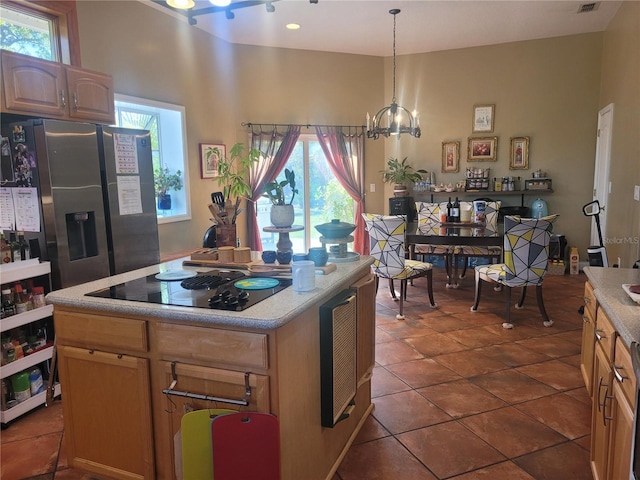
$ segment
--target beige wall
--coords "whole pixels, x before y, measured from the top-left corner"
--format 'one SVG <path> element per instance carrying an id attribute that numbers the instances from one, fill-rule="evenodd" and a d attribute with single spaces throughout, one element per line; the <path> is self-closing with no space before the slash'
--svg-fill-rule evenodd
<path id="1" fill-rule="evenodd" d="M 640 15 L 640 2 L 625 2 L 609 25 L 605 33 L 602 69 L 602 85 L 599 101 L 599 108 L 614 103 L 610 178 L 611 190 L 608 200 L 607 230 L 604 234 L 610 264 L 617 261 L 617 257 L 621 257 L 621 266 L 628 267 L 640 258 L 640 202 L 633 201 L 633 185 L 640 185 Z"/>
<path id="2" fill-rule="evenodd" d="M 579 35 L 407 56 L 398 58 L 398 82 L 407 93 L 404 97 L 398 92 L 399 102 L 409 109 L 416 107 L 420 113 L 422 136 L 418 141 L 410 138 L 387 140 L 386 156 L 408 157 L 415 166 L 436 171 L 437 181 L 445 184 L 463 180 L 465 168 L 490 167 L 492 177 L 515 176 L 531 179 L 531 172 L 538 169 L 545 171 L 552 180 L 554 193 L 544 197 L 550 212 L 561 214 L 553 232 L 564 234 L 570 245 L 576 245 L 585 253 L 589 240 L 590 221 L 582 215 L 581 206 L 591 199 L 603 33 Z M 471 137 L 494 136 L 498 138 L 497 162 L 467 162 L 467 139 Z M 492 134 L 472 134 L 472 110 L 474 104 L 495 104 L 495 128 Z M 530 136 L 529 170 L 509 170 L 510 137 Z M 459 141 L 461 148 L 460 173 L 441 174 L 441 150 L 443 141 Z M 505 197 L 502 204 L 519 204 L 520 197 Z M 525 197 L 525 205 L 529 206 L 537 198 L 533 195 Z"/>
<path id="3" fill-rule="evenodd" d="M 208 207 L 211 191 L 218 190 L 216 182 L 200 179 L 198 144 L 202 142 L 232 144 L 247 141 L 246 129 L 241 127 L 241 122 L 363 124 L 368 105 L 382 103 L 383 63 L 382 58 L 230 45 L 142 3 L 130 1 L 77 2 L 83 67 L 110 73 L 114 77 L 115 92 L 182 105 L 186 108 L 187 139 L 193 220 L 159 225 L 161 255 L 187 251 L 201 246 L 203 234 L 210 225 Z M 246 238 L 244 225 L 240 225 L 242 241 Z"/>
<path id="4" fill-rule="evenodd" d="M 198 142 L 246 143 L 246 131 L 240 122 L 347 124 L 363 124 L 366 111 L 372 114 L 391 100 L 391 58 L 230 45 L 138 2 L 78 2 L 83 67 L 112 73 L 117 92 L 186 106 L 193 220 L 160 226 L 161 254 L 185 251 L 198 245 L 209 223 L 206 205 L 215 183 L 199 178 Z M 367 194 L 367 211 L 385 211 L 390 191 L 383 188 L 379 173 L 389 156 L 408 157 L 415 167 L 436 171 L 438 181 L 451 182 L 461 179 L 464 168 L 481 164 L 466 162 L 467 139 L 471 134 L 471 112 L 474 103 L 496 103 L 495 135 L 499 138 L 498 160 L 484 165 L 492 167 L 492 177 L 513 174 L 529 178 L 531 170 L 545 169 L 553 180 L 554 194 L 545 198 L 551 211 L 562 215 L 555 229 L 584 252 L 589 242 L 590 221 L 581 215 L 581 206 L 591 199 L 597 113 L 601 102 L 600 85 L 604 33 L 593 34 L 398 57 L 397 96 L 400 105 L 420 110 L 423 137 L 366 141 L 365 184 L 377 183 L 376 193 Z M 510 136 L 531 136 L 530 171 L 508 171 Z M 461 142 L 461 174 L 440 174 L 442 141 L 455 139 Z"/>

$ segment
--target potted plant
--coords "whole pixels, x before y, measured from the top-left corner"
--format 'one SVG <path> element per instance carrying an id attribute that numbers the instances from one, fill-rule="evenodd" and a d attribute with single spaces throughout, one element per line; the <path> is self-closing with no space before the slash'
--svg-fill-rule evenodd
<path id="1" fill-rule="evenodd" d="M 178 191 L 182 189 L 183 185 L 183 182 L 180 169 L 174 173 L 170 173 L 169 167 L 154 167 L 154 183 L 155 191 L 158 201 L 158 209 L 163 210 L 167 210 L 171 209 L 171 197 L 168 192 L 172 190 Z"/>
<path id="2" fill-rule="evenodd" d="M 394 195 L 399 196 L 406 195 L 407 183 L 414 183 L 422 180 L 422 175 L 429 173 L 423 169 L 414 170 L 407 162 L 407 157 L 400 161 L 396 158 L 390 158 L 387 162 L 387 168 L 381 172 L 383 181 L 385 183 L 390 183 L 394 184 Z"/>
<path id="3" fill-rule="evenodd" d="M 264 188 L 264 197 L 269 199 L 272 203 L 270 215 L 270 220 L 273 226 L 281 228 L 286 228 L 291 226 L 295 220 L 295 215 L 292 203 L 298 191 L 296 187 L 295 172 L 286 168 L 284 169 L 285 179 L 280 181 L 276 180 L 272 182 L 267 183 Z M 289 200 L 287 203 L 285 196 L 285 186 L 292 192 Z"/>
<path id="4" fill-rule="evenodd" d="M 248 149 L 247 151 L 242 143 L 237 143 L 229 150 L 229 156 L 224 158 L 217 147 L 212 147 L 207 150 L 205 154 L 208 160 L 212 155 L 216 155 L 219 159 L 218 164 L 218 175 L 214 178 L 222 188 L 223 198 L 223 205 L 218 205 L 222 214 L 223 223 L 228 224 L 235 224 L 238 215 L 242 210 L 240 207 L 241 199 L 251 198 L 252 192 L 249 182 L 249 173 L 252 165 L 258 162 L 261 153 L 255 149 Z"/>

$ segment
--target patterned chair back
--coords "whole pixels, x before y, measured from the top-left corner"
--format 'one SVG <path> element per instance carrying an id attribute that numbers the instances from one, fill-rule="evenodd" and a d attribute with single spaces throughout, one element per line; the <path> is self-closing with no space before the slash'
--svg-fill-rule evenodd
<path id="1" fill-rule="evenodd" d="M 548 265 L 550 236 L 553 222 L 557 219 L 558 215 L 553 215 L 539 219 L 523 218 L 516 216 L 504 216 L 505 227 L 504 246 L 504 262 L 505 268 L 504 285 L 511 286 L 540 285 L 547 271 Z"/>
<path id="2" fill-rule="evenodd" d="M 486 227 L 494 231 L 497 231 L 498 216 L 499 210 L 501 206 L 501 201 L 490 201 L 486 202 L 485 213 L 485 223 Z"/>
<path id="3" fill-rule="evenodd" d="M 362 215 L 370 238 L 370 254 L 374 259 L 373 267 L 374 273 L 383 278 L 398 278 L 405 270 L 405 251 L 404 246 L 405 240 L 406 220 L 404 216 L 400 215 L 384 216 L 385 215 L 363 213 Z"/>
<path id="4" fill-rule="evenodd" d="M 415 202 L 419 226 L 427 224 L 440 223 L 440 213 L 442 210 L 446 210 L 446 203 Z"/>

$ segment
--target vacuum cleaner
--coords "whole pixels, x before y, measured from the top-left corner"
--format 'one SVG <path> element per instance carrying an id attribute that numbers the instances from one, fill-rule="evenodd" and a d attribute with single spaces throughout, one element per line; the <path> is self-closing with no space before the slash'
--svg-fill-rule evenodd
<path id="1" fill-rule="evenodd" d="M 596 224 L 599 241 L 599 245 L 593 246 L 589 246 L 587 249 L 588 258 L 590 266 L 604 267 L 608 267 L 608 262 L 607 255 L 602 236 L 599 216 L 601 209 L 601 207 L 597 199 L 583 206 L 583 212 L 585 216 L 594 216 Z"/>

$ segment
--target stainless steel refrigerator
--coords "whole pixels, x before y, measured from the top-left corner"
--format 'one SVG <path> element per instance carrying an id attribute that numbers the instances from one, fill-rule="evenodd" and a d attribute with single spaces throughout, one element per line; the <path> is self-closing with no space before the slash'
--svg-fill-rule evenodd
<path id="1" fill-rule="evenodd" d="M 159 263 L 159 247 L 150 138 L 148 131 L 53 120 L 29 120 L 3 125 L 3 141 L 8 138 L 12 157 L 3 161 L 3 186 L 28 187 L 37 188 L 40 205 L 40 232 L 25 232 L 33 250 L 40 250 L 40 257 L 52 262 L 52 280 L 54 288 L 63 288 L 154 264 Z M 28 165 L 20 170 L 20 162 Z M 5 169 L 8 159 L 12 165 Z M 17 156 L 20 152 L 26 160 Z"/>

